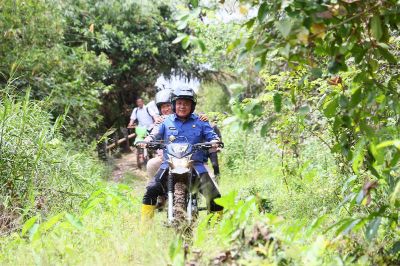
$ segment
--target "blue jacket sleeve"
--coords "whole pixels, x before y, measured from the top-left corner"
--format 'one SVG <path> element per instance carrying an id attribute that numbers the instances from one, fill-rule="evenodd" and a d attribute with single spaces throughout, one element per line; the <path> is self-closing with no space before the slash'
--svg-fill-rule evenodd
<path id="1" fill-rule="evenodd" d="M 219 140 L 219 138 L 218 136 L 213 129 L 209 123 L 210 122 L 203 122 L 203 129 L 204 137 L 207 142 L 214 140 Z"/>
<path id="2" fill-rule="evenodd" d="M 157 130 L 152 131 L 152 134 L 151 132 L 150 137 L 154 140 L 162 140 L 164 135 L 165 129 L 165 121 L 162 123 L 157 125 Z"/>

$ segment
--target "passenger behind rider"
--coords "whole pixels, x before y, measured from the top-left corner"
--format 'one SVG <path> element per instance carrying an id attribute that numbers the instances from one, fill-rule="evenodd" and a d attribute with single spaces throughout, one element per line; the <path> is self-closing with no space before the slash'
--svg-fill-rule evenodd
<path id="1" fill-rule="evenodd" d="M 156 93 L 155 100 L 156 105 L 159 110 L 160 116 L 156 118 L 155 124 L 152 131 L 152 135 L 157 134 L 159 130 L 159 126 L 164 120 L 168 115 L 172 114 L 171 91 L 167 89 L 164 89 Z M 158 150 L 156 156 L 148 161 L 146 169 L 147 169 L 147 174 L 149 178 L 152 178 L 160 167 L 162 163 L 163 159 L 163 150 Z M 150 141 L 153 139 L 148 137 L 144 141 Z"/>
<path id="2" fill-rule="evenodd" d="M 191 144 L 200 143 L 204 141 L 209 141 L 218 142 L 219 138 L 213 130 L 208 122 L 201 121 L 197 115 L 193 114 L 197 101 L 196 96 L 193 90 L 189 88 L 180 88 L 175 90 L 172 96 L 172 108 L 175 113 L 168 116 L 163 123 L 161 123 L 156 133 L 149 136 L 154 140 L 162 139 L 166 143 L 171 142 L 179 136 L 184 137 Z M 150 219 L 154 216 L 154 211 L 156 207 L 157 197 L 165 194 L 166 190 L 166 182 L 168 174 L 168 155 L 164 153 L 163 163 L 147 187 L 143 198 L 142 213 L 142 221 Z M 211 212 L 222 211 L 222 207 L 215 203 L 215 199 L 220 197 L 221 195 L 215 182 L 211 179 L 204 166 L 203 162 L 204 154 L 200 151 L 192 155 L 193 166 L 199 178 L 200 183 L 199 190 L 206 199 L 208 208 Z"/>

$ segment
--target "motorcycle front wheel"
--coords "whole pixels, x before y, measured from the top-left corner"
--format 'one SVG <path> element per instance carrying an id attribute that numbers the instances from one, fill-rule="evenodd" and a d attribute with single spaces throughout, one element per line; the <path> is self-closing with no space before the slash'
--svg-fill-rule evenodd
<path id="1" fill-rule="evenodd" d="M 183 224 L 186 220 L 186 184 L 185 184 L 181 182 L 177 182 L 174 187 L 174 203 L 173 214 L 175 225 L 179 226 L 179 225 Z"/>

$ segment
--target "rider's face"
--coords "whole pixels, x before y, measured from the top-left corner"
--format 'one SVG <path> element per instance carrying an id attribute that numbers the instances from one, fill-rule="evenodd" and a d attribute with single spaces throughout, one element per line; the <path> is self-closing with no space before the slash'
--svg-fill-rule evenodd
<path id="1" fill-rule="evenodd" d="M 191 112 L 192 102 L 191 100 L 187 99 L 177 99 L 176 102 L 176 115 L 179 117 L 184 117 L 184 118 L 189 116 Z"/>
<path id="2" fill-rule="evenodd" d="M 172 105 L 169 103 L 164 103 L 163 105 L 162 103 L 160 110 L 161 110 L 161 114 L 164 115 L 168 115 L 172 113 Z"/>

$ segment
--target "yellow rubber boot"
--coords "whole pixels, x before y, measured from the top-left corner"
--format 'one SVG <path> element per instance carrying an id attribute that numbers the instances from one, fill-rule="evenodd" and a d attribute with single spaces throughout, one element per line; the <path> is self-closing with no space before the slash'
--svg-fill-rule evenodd
<path id="1" fill-rule="evenodd" d="M 156 207 L 155 205 L 150 205 L 142 204 L 141 213 L 141 220 L 142 224 L 150 220 L 154 217 L 154 214 Z"/>

